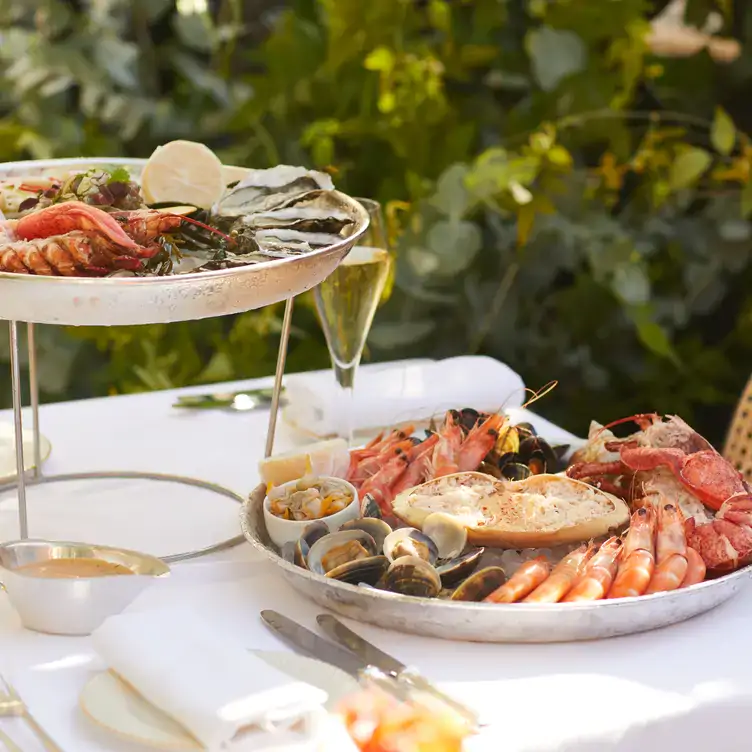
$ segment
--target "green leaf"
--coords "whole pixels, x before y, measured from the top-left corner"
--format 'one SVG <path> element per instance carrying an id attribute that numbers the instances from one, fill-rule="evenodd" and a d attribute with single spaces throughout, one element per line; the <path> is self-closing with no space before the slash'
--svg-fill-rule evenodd
<path id="1" fill-rule="evenodd" d="M 642 267 L 638 264 L 620 265 L 615 269 L 611 285 L 615 293 L 626 303 L 632 305 L 646 304 L 650 299 L 650 283 Z"/>
<path id="2" fill-rule="evenodd" d="M 117 166 L 108 170 L 109 176 L 108 183 L 122 183 L 129 182 L 131 178 L 129 170 L 123 166 Z"/>
<path id="3" fill-rule="evenodd" d="M 711 141 L 715 149 L 723 155 L 729 155 L 733 150 L 736 140 L 736 131 L 735 126 L 732 120 L 722 107 L 717 107 L 711 131 Z"/>
<path id="4" fill-rule="evenodd" d="M 639 338 L 645 346 L 657 355 L 667 358 L 677 363 L 680 361 L 671 343 L 665 330 L 657 322 L 647 321 L 637 323 L 637 330 Z"/>
<path id="5" fill-rule="evenodd" d="M 470 204 L 470 198 L 465 182 L 469 171 L 467 165 L 458 162 L 445 170 L 438 180 L 435 193 L 430 200 L 431 204 L 437 208 L 448 217 L 458 219 L 462 217 Z"/>
<path id="6" fill-rule="evenodd" d="M 526 40 L 526 48 L 532 62 L 533 73 L 541 88 L 545 91 L 553 91 L 564 78 L 581 71 L 585 68 L 587 57 L 585 45 L 578 35 L 570 31 L 556 30 L 548 26 L 544 26 L 528 32 Z"/>
<path id="7" fill-rule="evenodd" d="M 475 224 L 465 221 L 450 221 L 440 220 L 430 230 L 427 236 L 428 246 L 435 255 L 438 261 L 436 273 L 446 276 L 450 276 L 458 273 L 470 266 L 481 247 L 482 241 L 480 230 Z"/>
<path id="8" fill-rule="evenodd" d="M 382 46 L 377 48 L 368 54 L 364 62 L 364 67 L 369 70 L 376 71 L 390 71 L 394 65 L 394 55 L 390 49 Z"/>
<path id="9" fill-rule="evenodd" d="M 673 190 L 679 190 L 687 187 L 694 183 L 703 175 L 710 165 L 712 161 L 712 157 L 706 150 L 695 147 L 690 147 L 678 154 L 671 167 L 669 181 L 670 185 Z"/>

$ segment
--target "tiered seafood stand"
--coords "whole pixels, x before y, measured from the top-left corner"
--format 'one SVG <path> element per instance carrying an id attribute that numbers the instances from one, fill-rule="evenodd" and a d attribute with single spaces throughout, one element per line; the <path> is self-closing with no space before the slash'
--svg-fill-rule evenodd
<path id="1" fill-rule="evenodd" d="M 27 506 L 27 488 L 33 486 L 93 480 L 149 481 L 182 485 L 202 489 L 242 504 L 245 497 L 225 487 L 199 479 L 161 473 L 112 471 L 43 475 L 39 407 L 39 391 L 35 324 L 74 326 L 121 326 L 180 322 L 241 313 L 261 308 L 285 300 L 285 305 L 266 443 L 266 457 L 272 453 L 295 296 L 313 288 L 333 271 L 368 227 L 368 214 L 357 202 L 342 194 L 337 195 L 354 220 L 350 233 L 335 245 L 298 256 L 230 269 L 172 276 L 88 278 L 48 277 L 0 273 L 0 317 L 9 322 L 11 377 L 16 458 L 16 479 L 0 486 L 0 499 L 15 490 L 18 497 L 18 527 L 21 540 L 30 537 Z M 139 175 L 147 160 L 131 159 L 67 159 L 10 163 L 0 166 L 0 177 L 45 175 L 50 172 L 118 166 L 126 166 L 135 178 Z M 25 470 L 22 409 L 21 350 L 19 323 L 27 323 L 29 384 L 33 437 L 33 471 L 30 477 Z M 170 562 L 196 558 L 238 545 L 244 537 L 236 536 L 201 549 L 185 551 L 161 557 Z M 227 182 L 242 178 L 246 171 L 241 168 L 226 167 Z"/>
<path id="2" fill-rule="evenodd" d="M 157 277 L 66 278 L 0 273 L 0 316 L 9 321 L 13 407 L 17 477 L 0 488 L 1 495 L 17 492 L 19 536 L 27 539 L 34 531 L 29 529 L 26 492 L 32 486 L 105 479 L 180 484 L 209 491 L 241 505 L 241 525 L 245 538 L 277 567 L 280 574 L 304 596 L 341 615 L 394 630 L 448 639 L 487 642 L 554 642 L 593 639 L 639 632 L 679 622 L 711 609 L 735 595 L 749 575 L 749 567 L 683 589 L 631 598 L 574 603 L 477 603 L 413 597 L 325 578 L 285 560 L 271 543 L 262 517 L 263 488 L 256 489 L 248 498 L 218 484 L 184 476 L 145 472 L 106 471 L 48 475 L 42 473 L 35 324 L 78 326 L 112 326 L 169 323 L 241 313 L 286 300 L 266 442 L 266 456 L 272 454 L 294 297 L 316 286 L 332 272 L 367 228 L 368 214 L 355 200 L 339 194 L 354 219 L 350 234 L 334 245 L 293 257 L 225 270 Z M 19 329 L 19 321 L 28 325 L 29 366 L 34 463 L 33 473 L 27 474 L 24 454 Z M 0 167 L 0 177 L 19 175 L 43 175 L 47 171 L 124 164 L 137 176 L 145 163 L 141 160 L 81 160 L 12 163 Z M 236 536 L 204 548 L 181 551 L 162 558 L 168 561 L 191 559 L 238 545 L 244 536 Z M 227 168 L 229 181 L 245 174 L 238 168 Z"/>

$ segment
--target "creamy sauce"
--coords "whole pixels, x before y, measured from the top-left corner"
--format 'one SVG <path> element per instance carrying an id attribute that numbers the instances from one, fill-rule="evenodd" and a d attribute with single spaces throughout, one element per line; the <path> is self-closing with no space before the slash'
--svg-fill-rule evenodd
<path id="1" fill-rule="evenodd" d="M 135 574 L 132 570 L 123 565 L 96 558 L 61 558 L 27 564 L 15 569 L 18 573 L 44 578 L 86 578 L 119 575 L 130 575 Z"/>

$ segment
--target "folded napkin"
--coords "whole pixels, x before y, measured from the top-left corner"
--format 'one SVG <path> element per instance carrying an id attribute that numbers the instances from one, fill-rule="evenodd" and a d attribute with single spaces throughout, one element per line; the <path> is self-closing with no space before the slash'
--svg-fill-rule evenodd
<path id="1" fill-rule="evenodd" d="M 524 403 L 524 384 L 520 376 L 503 363 L 484 356 L 463 356 L 437 361 L 393 363 L 378 369 L 362 370 L 357 374 L 352 406 L 345 399 L 331 372 L 295 374 L 286 377 L 285 384 L 288 403 L 284 416 L 293 426 L 321 437 L 341 433 L 345 411 L 351 409 L 353 430 L 381 428 L 400 423 L 424 420 L 453 408 L 472 407 L 481 411 L 495 411 L 502 408 L 519 407 Z"/>
<path id="2" fill-rule="evenodd" d="M 151 703 L 183 726 L 210 751 L 225 749 L 241 729 L 250 728 L 257 738 L 266 731 L 268 736 L 276 729 L 287 733 L 300 721 L 303 733 L 308 733 L 311 717 L 327 699 L 327 694 L 318 688 L 292 679 L 251 654 L 245 648 L 196 618 L 186 619 L 158 611 L 123 614 L 109 618 L 92 636 L 93 647 L 109 667 Z"/>

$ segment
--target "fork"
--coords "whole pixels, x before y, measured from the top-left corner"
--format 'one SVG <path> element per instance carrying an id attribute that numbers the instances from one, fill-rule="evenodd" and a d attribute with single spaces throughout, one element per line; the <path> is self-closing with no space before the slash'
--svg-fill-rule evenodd
<path id="1" fill-rule="evenodd" d="M 23 752 L 20 747 L 16 744 L 10 736 L 1 729 L 0 730 L 0 740 L 3 744 L 7 752 Z"/>
<path id="2" fill-rule="evenodd" d="M 55 742 L 37 721 L 19 695 L 15 688 L 0 674 L 0 684 L 5 689 L 5 694 L 0 694 L 0 716 L 17 716 L 23 718 L 27 723 L 35 734 L 47 752 L 63 752 L 62 748 Z"/>

